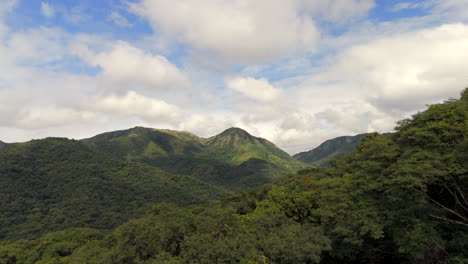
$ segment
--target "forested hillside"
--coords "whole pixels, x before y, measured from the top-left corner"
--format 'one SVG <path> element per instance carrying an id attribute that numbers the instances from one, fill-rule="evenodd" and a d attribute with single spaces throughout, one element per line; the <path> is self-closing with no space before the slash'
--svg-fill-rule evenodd
<path id="1" fill-rule="evenodd" d="M 144 164 L 121 161 L 78 141 L 58 138 L 49 138 L 3 147 L 0 153 L 0 238 L 31 238 L 47 232 L 59 230 L 69 227 L 90 227 L 102 229 L 113 228 L 131 218 L 140 216 L 155 203 L 165 201 L 183 205 L 196 204 L 228 194 L 216 187 L 187 176 L 174 175 Z"/>
<path id="2" fill-rule="evenodd" d="M 255 137 L 240 128 L 231 128 L 211 138 L 201 138 L 188 132 L 135 127 L 131 129 L 105 133 L 82 141 L 119 158 L 130 161 L 141 162 L 161 169 L 170 173 L 189 175 L 214 185 L 225 187 L 229 190 L 242 190 L 259 186 L 263 184 L 270 183 L 275 179 L 289 173 L 294 173 L 308 165 L 296 160 L 267 140 Z"/>
<path id="3" fill-rule="evenodd" d="M 294 155 L 293 157 L 303 162 L 319 167 L 330 167 L 330 160 L 340 157 L 347 153 L 355 150 L 357 145 L 360 141 L 366 134 L 360 134 L 355 136 L 345 136 L 339 137 L 325 141 L 317 147 L 309 151 L 299 153 Z"/>
<path id="4" fill-rule="evenodd" d="M 241 129 L 233 128 L 212 138 L 204 139 L 185 132 L 137 127 L 129 130 L 110 132 L 80 141 L 57 138 L 50 138 L 18 144 L 7 144 L 0 150 L 0 184 L 2 188 L 0 195 L 0 238 L 34 238 L 51 231 L 61 230 L 70 227 L 82 227 L 104 229 L 111 229 L 131 218 L 142 216 L 153 205 L 160 202 L 170 202 L 180 205 L 189 205 L 203 203 L 213 199 L 232 195 L 238 191 L 272 182 L 276 178 L 294 172 L 305 166 L 266 140 L 254 137 Z"/>
<path id="5" fill-rule="evenodd" d="M 146 217 L 131 220 L 108 233 L 91 229 L 69 229 L 49 234 L 34 240 L 4 241 L 0 249 L 0 263 L 292 263 L 468 263 L 468 126 L 468 90 L 465 90 L 460 99 L 429 106 L 427 110 L 399 122 L 395 133 L 388 135 L 372 133 L 365 136 L 354 151 L 330 162 L 333 167 L 308 169 L 283 179 L 278 183 L 202 206 L 180 207 L 176 205 L 164 203 L 152 208 Z"/>

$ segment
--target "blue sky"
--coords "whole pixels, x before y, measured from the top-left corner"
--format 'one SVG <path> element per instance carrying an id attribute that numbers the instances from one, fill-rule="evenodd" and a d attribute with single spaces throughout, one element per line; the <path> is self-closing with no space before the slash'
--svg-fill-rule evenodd
<path id="1" fill-rule="evenodd" d="M 392 1 L 375 0 L 290 0 L 231 0 L 138 0 L 128 1 L 110 0 L 96 1 L 48 0 L 3 0 L 0 4 L 0 141 L 13 142 L 53 136 L 81 138 L 107 131 L 132 127 L 137 125 L 190 131 L 201 136 L 211 136 L 231 126 L 241 127 L 256 135 L 269 139 L 292 154 L 312 148 L 324 140 L 338 136 L 374 131 L 383 132 L 392 131 L 396 121 L 423 109 L 425 105 L 456 96 L 467 85 L 468 53 L 468 2 L 464 0 Z"/>

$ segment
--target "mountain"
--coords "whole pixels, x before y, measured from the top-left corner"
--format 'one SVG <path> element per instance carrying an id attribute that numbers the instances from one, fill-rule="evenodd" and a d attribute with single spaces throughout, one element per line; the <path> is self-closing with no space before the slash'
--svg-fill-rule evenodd
<path id="1" fill-rule="evenodd" d="M 0 239 L 33 238 L 45 233 L 72 227 L 111 229 L 131 218 L 137 217 L 157 203 L 168 202 L 183 205 L 199 204 L 204 202 L 268 183 L 279 177 L 292 173 L 306 165 L 296 160 L 267 140 L 255 137 L 240 128 L 231 128 L 211 138 L 202 138 L 188 132 L 136 127 L 131 129 L 104 133 L 91 138 L 78 141 L 61 138 L 49 138 L 16 144 L 9 144 L 0 149 L 0 185 L 2 189 L 0 196 Z"/>
<path id="2" fill-rule="evenodd" d="M 275 178 L 288 173 L 292 173 L 307 166 L 296 160 L 267 140 L 253 136 L 239 128 L 230 128 L 215 136 L 208 138 L 202 138 L 188 132 L 137 127 L 130 129 L 105 133 L 83 140 L 86 144 L 90 144 L 102 151 L 109 153 L 117 158 L 129 161 L 140 162 L 159 168 L 169 173 L 189 175 L 214 185 L 225 187 L 229 190 L 238 190 L 248 187 L 255 187 L 270 182 Z"/>
<path id="3" fill-rule="evenodd" d="M 140 216 L 154 204 L 161 202 L 169 202 L 181 205 L 199 204 L 228 194 L 219 188 L 186 175 L 175 175 L 145 164 L 120 160 L 88 144 L 79 141 L 60 138 L 49 138 L 8 146 L 0 149 L 0 185 L 2 189 L 0 196 L 0 238 L 24 238 L 33 237 L 49 231 L 61 230 L 68 227 L 89 227 L 101 229 L 112 228 L 131 218 Z"/>
<path id="4" fill-rule="evenodd" d="M 156 129 L 140 127 L 136 127 L 130 129 L 104 133 L 87 139 L 82 139 L 83 142 L 95 145 L 99 149 L 125 159 L 154 159 L 171 156 L 192 156 L 201 151 L 204 146 L 204 139 L 198 137 L 188 132 L 170 130 Z"/>
<path id="5" fill-rule="evenodd" d="M 357 145 L 366 134 L 361 134 L 354 136 L 343 136 L 328 140 L 324 142 L 317 147 L 309 151 L 296 154 L 293 157 L 300 161 L 314 165 L 320 167 L 326 167 L 330 166 L 329 162 L 331 159 L 339 157 L 347 153 L 355 150 Z"/>
<path id="6" fill-rule="evenodd" d="M 282 167 L 293 169 L 299 168 L 303 165 L 295 161 L 295 159 L 269 141 L 265 139 L 252 136 L 246 131 L 239 128 L 230 128 L 219 134 L 206 140 L 207 150 L 209 154 L 215 154 L 218 159 L 236 164 L 240 164 L 252 158 L 264 160 Z"/>
<path id="7" fill-rule="evenodd" d="M 257 189 L 196 206 L 181 207 L 174 204 L 163 203 L 153 206 L 146 216 L 132 219 L 112 230 L 102 230 L 87 228 L 72 228 L 48 233 L 34 239 L 8 240 L 0 239 L 0 263 L 17 264 L 42 263 L 221 263 L 344 263 L 468 263 L 468 203 L 466 199 L 468 192 L 468 88 L 459 100 L 453 99 L 431 106 L 407 119 L 400 121 L 392 134 L 369 133 L 361 139 L 355 151 L 334 160 L 332 168 L 309 168 Z M 23 150 L 8 146 L 0 151 L 16 149 L 8 155 L 17 155 L 11 166 L 21 161 L 34 171 L 37 164 L 49 162 L 41 149 L 45 148 L 49 154 L 57 151 L 52 162 L 60 167 L 61 161 L 71 165 L 68 170 L 78 166 L 97 150 L 92 146 L 74 145 L 69 150 L 53 141 L 39 148 L 23 145 L 43 158 L 31 161 Z M 1 206 L 9 205 L 16 210 L 8 212 L 2 209 L 0 219 L 5 219 L 16 213 L 19 218 L 27 216 L 29 227 L 49 228 L 40 221 L 41 205 L 34 205 L 32 214 L 22 207 L 36 193 L 28 191 L 20 201 L 1 201 Z M 61 199 L 70 200 L 81 193 L 65 188 Z M 50 211 L 57 223 L 62 221 L 60 207 L 53 207 Z M 56 167 L 50 166 L 33 175 L 39 179 Z M 109 168 L 106 164 L 98 164 L 110 158 L 98 159 L 102 154 L 97 154 L 95 166 Z M 1 198 L 16 199 L 17 195 L 9 194 L 2 189 Z M 10 178 L 23 184 L 24 180 L 11 173 Z M 67 179 L 73 176 L 61 167 L 60 171 Z M 266 162 L 251 157 L 246 162 Z M 85 178 L 95 178 L 85 170 Z M 21 233 L 25 226 L 19 226 L 15 231 Z M 234 135 L 228 142 L 236 142 Z M 125 213 L 128 208 L 122 208 L 121 213 Z M 127 165 L 140 163 L 122 162 Z M 151 167 L 141 164 L 143 169 Z M 100 215 L 92 215 L 88 220 Z"/>
<path id="8" fill-rule="evenodd" d="M 1 148 L 7 145 L 7 143 L 0 141 L 0 148 Z"/>

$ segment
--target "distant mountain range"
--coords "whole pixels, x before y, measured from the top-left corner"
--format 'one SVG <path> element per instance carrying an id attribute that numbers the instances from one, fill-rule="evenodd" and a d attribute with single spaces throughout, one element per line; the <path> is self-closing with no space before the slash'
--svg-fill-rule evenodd
<path id="1" fill-rule="evenodd" d="M 2 188 L 0 195 L 0 238 L 26 238 L 69 227 L 89 227 L 103 229 L 113 228 L 129 219 L 140 215 L 156 203 L 167 202 L 183 205 L 198 204 L 271 183 L 281 177 L 311 166 L 327 166 L 330 159 L 353 150 L 363 135 L 352 137 L 341 137 L 327 141 L 314 150 L 298 154 L 294 158 L 267 140 L 253 136 L 239 128 L 230 128 L 219 134 L 209 138 L 202 138 L 188 132 L 140 127 L 105 133 L 82 140 L 71 140 L 64 138 L 49 138 L 14 144 L 0 143 L 0 184 Z"/>
<path id="2" fill-rule="evenodd" d="M 326 167 L 330 166 L 329 161 L 333 159 L 341 156 L 356 149 L 356 147 L 360 141 L 366 134 L 361 134 L 354 136 L 343 136 L 328 140 L 323 143 L 317 147 L 309 151 L 299 153 L 294 155 L 293 157 L 303 162 L 319 167 Z"/>
<path id="3" fill-rule="evenodd" d="M 280 149 L 266 139 L 255 137 L 240 128 L 230 128 L 215 136 L 208 138 L 202 138 L 187 132 L 139 127 L 101 134 L 83 141 L 120 159 L 145 163 L 171 173 L 189 175 L 214 185 L 227 187 L 228 191 L 255 187 L 270 182 L 275 178 L 288 173 L 292 173 L 307 166 Z"/>
<path id="4" fill-rule="evenodd" d="M 167 202 L 183 205 L 198 204 L 270 183 L 275 179 L 308 166 L 295 159 L 265 139 L 255 137 L 240 128 L 231 128 L 218 135 L 208 138 L 202 138 L 187 132 L 136 127 L 131 129 L 106 133 L 80 141 L 61 138 L 50 138 L 15 144 L 2 144 L 0 151 L 0 185 L 2 189 L 0 196 L 0 238 L 33 238 L 43 233 L 71 227 L 89 227 L 101 229 L 110 229 L 131 218 L 137 217 L 148 211 L 154 203 Z"/>

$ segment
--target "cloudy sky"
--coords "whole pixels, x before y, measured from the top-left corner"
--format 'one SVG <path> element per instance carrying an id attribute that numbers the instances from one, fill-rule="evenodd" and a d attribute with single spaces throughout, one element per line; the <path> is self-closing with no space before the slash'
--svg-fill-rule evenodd
<path id="1" fill-rule="evenodd" d="M 140 126 L 186 130 L 201 136 L 211 136 L 233 126 L 244 128 L 251 133 L 268 139 L 292 154 L 313 148 L 323 141 L 341 135 L 351 135 L 371 131 L 387 132 L 392 130 L 396 121 L 424 109 L 425 105 L 458 96 L 462 89 L 468 86 L 468 0 L 391 1 L 387 0 L 127 0 L 46 0 L 0 0 L 0 141 L 15 142 L 51 136 L 82 138 L 108 131 Z"/>

